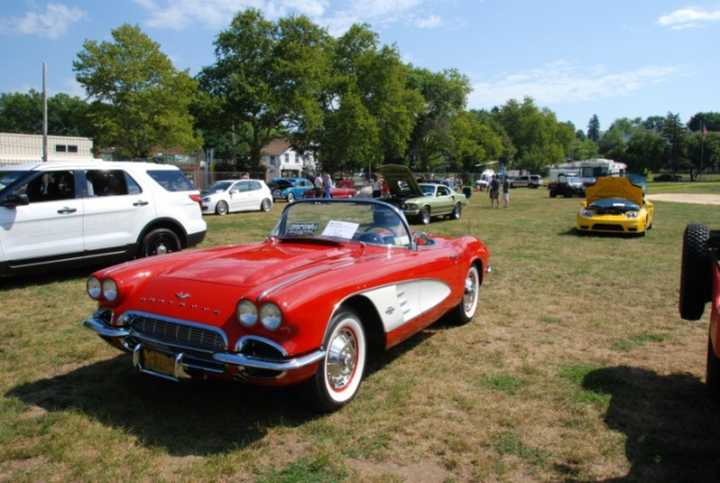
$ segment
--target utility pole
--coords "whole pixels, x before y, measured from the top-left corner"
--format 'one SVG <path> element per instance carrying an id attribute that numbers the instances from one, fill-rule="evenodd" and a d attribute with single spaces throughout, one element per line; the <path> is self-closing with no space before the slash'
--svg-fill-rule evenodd
<path id="1" fill-rule="evenodd" d="M 702 173 L 703 167 L 704 148 L 705 138 L 707 133 L 705 124 L 703 122 L 703 126 L 701 132 L 701 140 L 700 161 L 700 169 L 698 179 L 699 180 Z"/>
<path id="2" fill-rule="evenodd" d="M 48 124 L 47 83 L 47 64 L 43 61 L 43 128 L 43 147 L 42 158 L 43 162 L 48 162 L 48 142 L 47 138 L 48 134 Z"/>

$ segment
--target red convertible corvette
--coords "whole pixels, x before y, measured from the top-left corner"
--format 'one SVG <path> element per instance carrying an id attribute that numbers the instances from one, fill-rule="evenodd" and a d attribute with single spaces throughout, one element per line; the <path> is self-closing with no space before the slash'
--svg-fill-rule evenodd
<path id="1" fill-rule="evenodd" d="M 370 350 L 391 348 L 450 312 L 458 322 L 468 322 L 475 316 L 483 275 L 489 271 L 488 250 L 480 240 L 470 236 L 451 239 L 412 233 L 402 213 L 391 205 L 375 200 L 301 200 L 287 206 L 270 237 L 263 242 L 183 252 L 130 262 L 96 272 L 87 281 L 87 292 L 100 306 L 84 325 L 118 348 L 133 353 L 133 365 L 142 373 L 175 381 L 188 378 L 226 378 L 273 386 L 304 383 L 316 409 L 329 412 L 349 402 L 359 389 Z"/>

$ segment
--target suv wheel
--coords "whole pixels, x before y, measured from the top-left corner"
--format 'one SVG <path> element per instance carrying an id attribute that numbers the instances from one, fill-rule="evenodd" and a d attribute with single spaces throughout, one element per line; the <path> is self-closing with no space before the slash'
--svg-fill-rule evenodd
<path id="1" fill-rule="evenodd" d="M 159 255 L 180 251 L 182 247 L 179 237 L 174 231 L 166 228 L 157 228 L 146 234 L 143 240 L 140 253 L 144 257 Z"/>
<path id="2" fill-rule="evenodd" d="M 686 228 L 683 238 L 679 310 L 682 318 L 688 320 L 697 320 L 701 318 L 706 304 L 711 298 L 712 292 L 712 265 L 708 249 L 709 231 L 706 225 L 699 224 L 689 224 Z"/>
<path id="3" fill-rule="evenodd" d="M 228 213 L 229 210 L 228 205 L 225 201 L 219 201 L 216 206 L 215 210 L 216 214 L 222 216 Z"/>

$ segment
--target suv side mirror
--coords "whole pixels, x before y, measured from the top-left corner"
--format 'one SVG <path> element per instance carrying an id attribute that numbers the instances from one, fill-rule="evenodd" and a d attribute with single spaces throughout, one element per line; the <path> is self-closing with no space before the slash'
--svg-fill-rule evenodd
<path id="1" fill-rule="evenodd" d="M 16 206 L 20 206 L 29 205 L 29 197 L 25 194 L 10 194 L 6 196 L 1 205 L 7 208 L 15 208 Z"/>
<path id="2" fill-rule="evenodd" d="M 229 194 L 234 195 L 232 194 L 237 194 L 239 192 L 238 189 L 234 188 L 229 191 Z"/>

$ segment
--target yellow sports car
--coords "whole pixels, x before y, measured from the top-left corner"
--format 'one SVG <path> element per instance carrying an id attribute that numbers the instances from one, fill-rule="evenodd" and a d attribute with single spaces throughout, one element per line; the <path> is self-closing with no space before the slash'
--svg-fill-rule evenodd
<path id="1" fill-rule="evenodd" d="M 586 187 L 586 200 L 582 203 L 582 207 L 577 216 L 577 229 L 581 232 L 602 232 L 639 234 L 643 235 L 652 227 L 654 216 L 654 206 L 650 201 L 646 201 L 644 195 L 645 179 L 633 174 L 628 177 L 601 177 L 593 184 Z"/>

